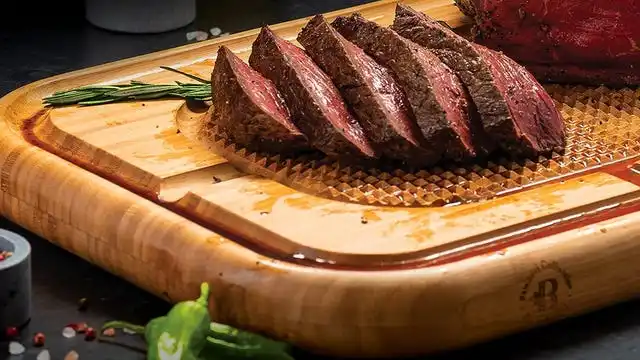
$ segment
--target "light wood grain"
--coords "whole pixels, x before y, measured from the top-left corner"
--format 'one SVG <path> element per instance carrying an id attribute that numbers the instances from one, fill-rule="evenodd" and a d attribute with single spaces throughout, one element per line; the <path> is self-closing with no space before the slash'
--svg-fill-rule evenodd
<path id="1" fill-rule="evenodd" d="M 465 239 L 543 217 L 581 207 L 585 205 L 640 190 L 637 186 L 606 174 L 598 173 L 543 187 L 536 191 L 523 192 L 489 201 L 459 206 L 440 208 L 390 208 L 350 204 L 324 199 L 298 192 L 273 181 L 253 176 L 241 177 L 213 186 L 197 188 L 184 202 L 202 201 L 207 203 L 198 212 L 215 223 L 223 210 L 231 214 L 223 220 L 237 233 L 246 236 L 257 236 L 272 244 L 277 244 L 277 237 L 283 237 L 302 247 L 296 247 L 295 252 L 303 254 L 309 250 L 348 254 L 392 254 L 405 253 L 440 247 L 446 244 L 455 248 L 456 243 Z M 261 231 L 251 227 L 253 223 L 267 231 Z M 298 222 L 297 226 L 291 226 L 292 221 Z M 289 254 L 292 249 L 285 249 Z"/>
<path id="2" fill-rule="evenodd" d="M 244 174 L 194 141 L 189 130 L 176 132 L 182 103 L 176 100 L 117 104 L 87 108 L 70 107 L 44 112 L 39 99 L 53 91 L 86 84 L 123 81 L 132 78 L 153 82 L 179 80 L 179 75 L 157 69 L 159 65 L 174 66 L 208 78 L 216 48 L 224 43 L 246 58 L 257 29 L 223 39 L 204 42 L 58 76 L 28 85 L 0 99 L 0 214 L 95 264 L 171 302 L 194 297 L 202 280 L 211 282 L 214 299 L 210 308 L 215 320 L 258 331 L 318 352 L 342 356 L 369 357 L 413 355 L 463 346 L 571 316 L 635 296 L 640 290 L 640 264 L 635 260 L 640 254 L 640 214 L 633 212 L 513 246 L 446 263 L 401 270 L 305 266 L 272 258 L 248 245 L 250 240 L 276 246 L 284 256 L 306 251 L 347 257 L 359 255 L 395 255 L 418 251 L 463 251 L 476 244 L 465 238 L 551 217 L 579 216 L 598 207 L 620 207 L 638 197 L 638 186 L 612 175 L 597 172 L 483 203 L 438 209 L 393 209 L 340 203 L 301 193 L 276 182 Z M 408 4 L 457 26 L 467 22 L 449 1 L 413 0 Z M 395 1 L 384 1 L 333 13 L 329 16 L 357 11 L 384 24 L 390 24 Z M 272 26 L 284 38 L 294 38 L 305 19 Z M 33 125 L 33 139 L 26 139 L 20 131 L 27 124 Z M 558 285 L 556 294 L 540 294 L 554 282 Z M 218 227 L 230 232 L 227 238 L 213 231 Z M 188 215 L 199 215 L 202 226 L 189 219 Z M 116 180 L 126 182 L 132 189 L 124 189 Z"/>

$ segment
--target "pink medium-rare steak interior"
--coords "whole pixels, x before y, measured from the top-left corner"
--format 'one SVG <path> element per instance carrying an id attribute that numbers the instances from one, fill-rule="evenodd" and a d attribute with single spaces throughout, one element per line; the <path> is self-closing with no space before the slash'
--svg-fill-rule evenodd
<path id="1" fill-rule="evenodd" d="M 435 165 L 443 161 L 467 162 L 493 156 L 494 149 L 512 158 L 535 157 L 563 151 L 565 146 L 565 124 L 553 100 L 531 73 L 504 54 L 468 41 L 437 21 L 400 3 L 392 27 L 384 27 L 357 14 L 337 17 L 331 25 L 322 15 L 314 16 L 298 34 L 299 47 L 275 35 L 267 26 L 262 29 L 253 44 L 248 66 L 226 48 L 222 48 L 214 72 L 215 85 L 221 93 L 213 99 L 219 127 L 233 141 L 247 148 L 268 152 L 298 153 L 315 148 L 340 162 L 384 168 L 409 166 L 414 169 Z"/>
<path id="2" fill-rule="evenodd" d="M 509 107 L 517 132 L 521 137 L 520 142 L 529 144 L 537 152 L 546 152 L 550 150 L 562 149 L 565 144 L 565 129 L 564 122 L 555 105 L 553 100 L 532 75 L 514 61 L 503 54 L 492 50 L 481 45 L 473 44 L 489 67 L 492 74 L 495 79 L 495 83 L 501 93 L 506 94 L 505 99 Z"/>
<path id="3" fill-rule="evenodd" d="M 441 149 L 447 159 L 454 160 L 463 160 L 486 154 L 486 148 L 480 145 L 487 140 L 478 117 L 474 115 L 475 127 L 471 122 L 469 111 L 470 99 L 467 92 L 456 75 L 436 56 L 426 49 L 401 36 L 393 30 L 366 19 L 359 14 L 337 17 L 332 25 L 347 39 L 361 48 L 378 62 L 392 71 L 399 85 L 407 96 L 419 127 L 429 146 Z"/>
<path id="4" fill-rule="evenodd" d="M 312 59 L 328 74 L 363 127 L 368 137 L 387 158 L 422 165 L 434 163 L 439 159 L 438 151 L 425 147 L 425 140 L 418 127 L 404 93 L 398 85 L 391 72 L 376 62 L 361 49 L 348 41 L 333 28 L 322 15 L 316 15 L 300 32 L 298 39 Z"/>
<path id="5" fill-rule="evenodd" d="M 495 61 L 504 55 L 498 53 L 494 56 L 478 50 L 478 47 L 427 16 L 414 10 L 407 6 L 399 4 L 396 11 L 396 16 L 392 28 L 402 35 L 432 51 L 446 64 L 454 70 L 468 90 L 474 103 L 480 114 L 483 126 L 487 134 L 508 154 L 514 156 L 527 156 L 532 157 L 555 150 L 558 140 L 555 135 L 557 131 L 549 129 L 564 129 L 564 124 L 557 109 L 550 109 L 548 104 L 551 99 L 547 93 L 536 91 L 542 88 L 532 76 L 526 76 L 525 84 L 528 88 L 518 87 L 504 82 L 505 74 L 497 74 L 493 71 L 496 67 Z M 499 61 L 502 66 L 501 71 L 509 71 L 523 76 L 529 72 L 513 61 Z M 526 110 L 537 109 L 531 116 Z M 550 138 L 540 138 L 546 134 Z"/>
<path id="6" fill-rule="evenodd" d="M 230 50 L 223 45 L 218 51 L 216 61 L 212 75 L 212 88 L 214 107 L 212 115 L 222 134 L 234 142 L 249 149 L 258 150 L 268 147 L 281 152 L 292 152 L 309 149 L 305 137 L 292 122 L 289 111 L 278 91 L 271 81 L 265 78 L 245 63 Z"/>
<path id="7" fill-rule="evenodd" d="M 338 91 L 329 78 L 307 55 L 303 50 L 276 35 L 265 26 L 253 44 L 252 51 L 249 61 L 250 65 L 264 76 L 272 80 L 282 95 L 291 112 L 293 121 L 307 137 L 313 146 L 330 156 L 347 156 L 368 158 L 375 157 L 376 154 L 361 127 L 348 110 Z"/>

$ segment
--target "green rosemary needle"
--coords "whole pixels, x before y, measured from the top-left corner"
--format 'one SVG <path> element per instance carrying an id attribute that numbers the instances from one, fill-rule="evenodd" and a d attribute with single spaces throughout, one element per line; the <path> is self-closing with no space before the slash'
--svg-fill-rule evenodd
<path id="1" fill-rule="evenodd" d="M 147 100 L 165 98 L 180 98 L 198 101 L 204 101 L 211 100 L 211 86 L 209 81 L 187 73 L 165 66 L 161 66 L 162 69 L 178 73 L 185 76 L 198 81 L 198 83 L 185 83 L 177 81 L 173 84 L 153 84 L 137 81 L 132 81 L 128 84 L 116 85 L 92 85 L 56 92 L 42 100 L 45 105 L 55 106 L 76 105 L 86 106 L 125 101 L 132 100 Z"/>

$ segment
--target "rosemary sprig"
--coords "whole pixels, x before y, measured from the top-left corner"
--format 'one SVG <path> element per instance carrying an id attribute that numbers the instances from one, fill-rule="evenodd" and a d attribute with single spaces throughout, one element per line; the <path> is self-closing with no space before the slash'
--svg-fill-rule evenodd
<path id="1" fill-rule="evenodd" d="M 211 99 L 211 94 L 210 81 L 198 77 L 166 66 L 161 66 L 162 69 L 178 73 L 182 75 L 198 81 L 198 83 L 185 83 L 177 81 L 173 84 L 153 84 L 137 81 L 132 81 L 128 84 L 116 85 L 91 85 L 63 91 L 59 91 L 43 99 L 43 104 L 51 106 L 77 105 L 86 106 L 131 100 L 146 100 L 164 98 L 181 98 L 198 101 L 206 101 Z"/>

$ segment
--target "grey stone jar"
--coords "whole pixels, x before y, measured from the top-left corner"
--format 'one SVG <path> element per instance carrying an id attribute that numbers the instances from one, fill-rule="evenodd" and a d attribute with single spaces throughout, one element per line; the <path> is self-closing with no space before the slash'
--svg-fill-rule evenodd
<path id="1" fill-rule="evenodd" d="M 196 0 L 85 0 L 85 15 L 87 20 L 95 26 L 109 30 L 128 33 L 159 33 L 174 30 L 186 26 L 195 20 L 196 14 Z"/>
<path id="2" fill-rule="evenodd" d="M 31 315 L 31 248 L 29 243 L 21 236 L 17 234 L 6 230 L 0 229 L 0 252 L 5 251 L 11 252 L 12 256 L 0 261 L 0 329 L 6 329 L 10 327 L 20 328 L 29 322 Z M 3 332 L 0 337 L 4 336 Z"/>

